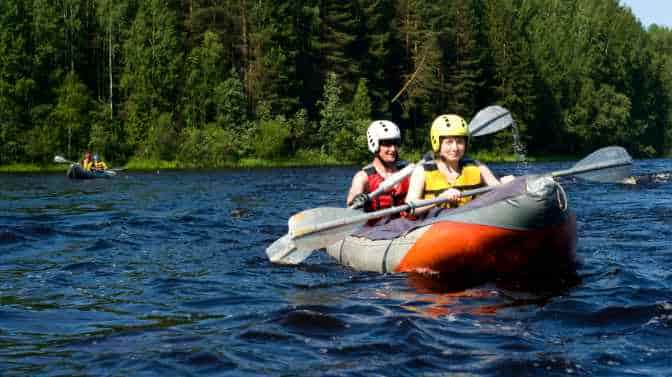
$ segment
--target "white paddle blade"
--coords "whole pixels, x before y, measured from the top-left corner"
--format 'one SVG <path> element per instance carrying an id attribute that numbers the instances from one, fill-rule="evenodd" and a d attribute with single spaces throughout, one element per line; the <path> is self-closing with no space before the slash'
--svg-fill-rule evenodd
<path id="1" fill-rule="evenodd" d="M 292 241 L 299 252 L 303 252 L 307 251 L 309 253 L 315 250 L 326 248 L 326 247 L 344 239 L 351 234 L 365 223 L 365 221 L 342 225 L 325 230 L 315 232 L 301 236 L 298 236 L 292 239 Z"/>
<path id="2" fill-rule="evenodd" d="M 299 251 L 294 245 L 288 233 L 274 242 L 266 249 L 266 253 L 269 259 L 272 263 L 295 265 L 300 263 L 308 257 L 312 252 L 312 250 L 304 251 Z"/>
<path id="3" fill-rule="evenodd" d="M 63 156 L 57 155 L 54 158 L 54 162 L 57 163 L 68 163 L 69 161 L 62 157 Z"/>
<path id="4" fill-rule="evenodd" d="M 117 175 L 117 173 L 115 171 L 111 170 L 105 170 L 104 173 L 106 175 L 112 177 Z"/>
<path id="5" fill-rule="evenodd" d="M 610 146 L 598 150 L 592 153 L 580 161 L 571 169 L 578 172 L 575 176 L 585 180 L 603 183 L 618 183 L 631 176 L 632 172 L 632 158 L 624 148 L 617 146 Z"/>
<path id="6" fill-rule="evenodd" d="M 514 123 L 510 111 L 500 106 L 494 105 L 485 108 L 478 112 L 468 125 L 469 133 L 470 136 L 481 136 L 494 133 L 508 127 Z"/>
<path id="7" fill-rule="evenodd" d="M 353 222 L 348 221 L 357 216 L 361 216 L 363 212 L 347 208 L 321 207 L 303 211 L 291 217 L 289 221 L 289 234 L 296 248 L 300 250 L 314 250 L 324 248 L 331 244 L 344 238 L 357 228 L 367 221 L 365 220 Z"/>

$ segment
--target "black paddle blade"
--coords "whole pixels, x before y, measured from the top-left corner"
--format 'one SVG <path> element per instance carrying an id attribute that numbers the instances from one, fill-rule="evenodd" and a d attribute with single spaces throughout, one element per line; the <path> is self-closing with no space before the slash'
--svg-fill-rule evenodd
<path id="1" fill-rule="evenodd" d="M 494 133 L 508 127 L 514 123 L 510 111 L 500 106 L 496 106 L 487 107 L 478 112 L 468 125 L 470 136 L 481 136 Z"/>

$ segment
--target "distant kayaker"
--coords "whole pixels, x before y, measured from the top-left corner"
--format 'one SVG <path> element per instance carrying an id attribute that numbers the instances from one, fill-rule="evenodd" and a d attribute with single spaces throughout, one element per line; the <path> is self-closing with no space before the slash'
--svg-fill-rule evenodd
<path id="1" fill-rule="evenodd" d="M 90 151 L 85 151 L 84 156 L 81 162 L 80 161 L 80 166 L 85 170 L 89 171 L 92 169 L 93 165 L 92 155 Z"/>
<path id="2" fill-rule="evenodd" d="M 92 170 L 97 171 L 104 171 L 108 168 L 106 164 L 99 158 L 98 154 L 94 154 L 93 159 L 93 163 Z"/>
<path id="3" fill-rule="evenodd" d="M 441 115 L 433 121 L 430 133 L 430 140 L 435 159 L 418 165 L 412 173 L 406 203 L 411 204 L 415 201 L 422 199 L 431 199 L 437 197 L 445 197 L 450 199 L 438 206 L 448 208 L 464 205 L 473 198 L 470 197 L 461 197 L 461 190 L 473 189 L 484 186 L 498 185 L 500 182 L 486 165 L 475 160 L 465 157 L 469 139 L 468 127 L 466 122 L 461 116 L 451 114 L 449 115 Z M 426 206 L 421 208 L 414 208 L 414 214 L 421 214 L 434 206 Z M 502 182 L 507 182 L 513 179 L 511 175 L 502 178 Z"/>
<path id="4" fill-rule="evenodd" d="M 665 171 L 661 172 L 649 173 L 635 176 L 631 176 L 627 178 L 623 179 L 622 183 L 626 184 L 635 185 L 649 185 L 665 183 L 672 181 L 672 171 Z"/>
<path id="5" fill-rule="evenodd" d="M 407 165 L 405 161 L 399 160 L 399 150 L 401 142 L 401 136 L 399 128 L 395 123 L 385 120 L 376 120 L 371 123 L 367 130 L 367 142 L 369 151 L 374 155 L 373 161 L 354 175 L 347 199 L 347 205 L 356 208 L 364 208 L 365 212 L 370 212 L 403 204 L 409 185 L 409 177 L 405 178 L 390 190 L 370 199 L 366 194 L 375 191 L 384 180 Z"/>

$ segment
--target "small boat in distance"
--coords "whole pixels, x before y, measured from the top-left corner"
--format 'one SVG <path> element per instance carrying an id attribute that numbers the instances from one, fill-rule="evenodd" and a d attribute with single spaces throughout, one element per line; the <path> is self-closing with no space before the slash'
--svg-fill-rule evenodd
<path id="1" fill-rule="evenodd" d="M 80 164 L 76 163 L 72 163 L 69 167 L 66 174 L 68 178 L 73 179 L 87 179 L 104 178 L 108 178 L 116 176 L 116 172 L 112 170 L 99 171 L 95 171 L 87 170 L 83 169 Z"/>

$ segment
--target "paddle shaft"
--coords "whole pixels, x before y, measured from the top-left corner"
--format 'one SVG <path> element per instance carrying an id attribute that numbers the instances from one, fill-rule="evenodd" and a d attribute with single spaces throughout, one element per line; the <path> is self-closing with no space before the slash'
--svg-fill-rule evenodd
<path id="1" fill-rule="evenodd" d="M 569 175 L 575 175 L 580 176 L 585 173 L 598 171 L 619 169 L 619 167 L 632 166 L 632 160 L 625 150 L 619 147 L 606 147 L 597 151 L 580 161 L 571 168 L 543 174 L 554 178 Z M 442 197 L 417 201 L 412 204 L 403 205 L 365 214 L 347 217 L 318 224 L 313 224 L 298 228 L 292 232 L 292 239 L 318 232 L 357 223 L 398 213 L 411 208 L 417 208 L 444 202 L 450 199 Z M 488 186 L 486 187 L 463 191 L 461 196 L 470 196 L 488 192 L 497 186 Z M 597 163 L 588 163 L 593 157 L 605 155 L 605 159 L 617 151 L 621 153 L 617 158 Z"/>
<path id="2" fill-rule="evenodd" d="M 417 201 L 411 205 L 409 204 L 393 207 L 378 211 L 350 217 L 302 227 L 294 231 L 292 235 L 293 239 L 309 234 L 340 227 L 346 225 L 362 222 L 398 213 L 416 207 L 422 207 L 442 203 L 450 200 L 450 198 L 441 197 Z M 466 196 L 476 195 L 488 192 L 497 186 L 488 186 L 486 187 L 463 191 L 461 195 Z"/>
<path id="3" fill-rule="evenodd" d="M 579 168 L 575 167 L 568 169 L 558 171 L 547 174 L 553 177 L 558 177 L 570 175 L 579 175 L 583 173 L 596 171 L 600 170 L 617 168 L 618 167 L 631 165 L 633 163 L 630 161 L 624 161 L 619 164 L 610 163 L 606 162 L 604 163 L 587 165 Z"/>
<path id="4" fill-rule="evenodd" d="M 386 179 L 381 183 L 377 189 L 372 192 L 367 194 L 370 200 L 376 197 L 394 186 L 400 182 L 405 178 L 410 175 L 415 167 L 415 164 L 409 164 L 401 170 L 395 173 Z M 419 161 L 422 162 L 423 160 Z"/>

